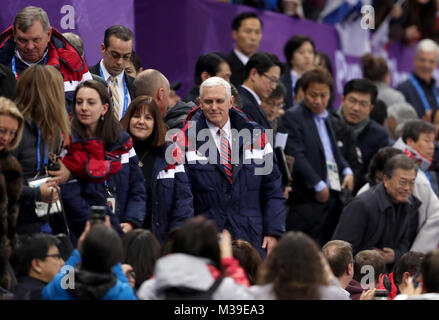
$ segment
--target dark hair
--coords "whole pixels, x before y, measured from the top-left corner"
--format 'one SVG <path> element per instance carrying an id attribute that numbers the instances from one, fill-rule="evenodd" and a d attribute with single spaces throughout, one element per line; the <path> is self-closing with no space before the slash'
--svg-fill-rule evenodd
<path id="1" fill-rule="evenodd" d="M 387 117 L 387 106 L 383 100 L 377 99 L 376 100 L 374 106 L 372 110 L 369 115 L 371 119 L 382 125 L 383 125 Z"/>
<path id="2" fill-rule="evenodd" d="M 287 63 L 290 68 L 294 68 L 293 67 L 291 63 L 291 60 L 296 50 L 298 50 L 304 43 L 309 42 L 312 46 L 315 53 L 315 45 L 313 40 L 309 37 L 302 35 L 295 35 L 290 38 L 287 42 L 284 47 L 284 53 L 286 60 Z"/>
<path id="3" fill-rule="evenodd" d="M 361 282 L 362 277 L 366 275 L 363 270 L 363 266 L 372 266 L 374 271 L 375 279 L 376 283 L 379 279 L 380 274 L 384 274 L 386 271 L 386 265 L 384 260 L 382 256 L 375 250 L 364 250 L 357 253 L 354 258 L 354 275 L 353 277 L 356 281 Z"/>
<path id="4" fill-rule="evenodd" d="M 237 32 L 241 26 L 242 21 L 246 19 L 253 18 L 254 18 L 258 19 L 261 25 L 261 30 L 263 27 L 263 23 L 262 21 L 255 13 L 251 12 L 244 12 L 240 14 L 236 16 L 235 16 L 232 22 L 232 30 L 236 30 Z"/>
<path id="5" fill-rule="evenodd" d="M 294 95 L 295 97 L 298 93 L 300 88 L 302 88 L 303 91 L 303 83 L 302 78 L 299 78 L 296 82 L 294 89 Z"/>
<path id="6" fill-rule="evenodd" d="M 318 245 L 307 235 L 301 232 L 296 232 L 290 231 L 284 234 L 265 261 L 261 269 L 260 282 L 263 284 L 272 283 L 274 292 L 278 300 L 315 300 L 320 299 L 319 287 L 328 284 L 324 271 L 324 266 Z"/>
<path id="7" fill-rule="evenodd" d="M 172 243 L 172 253 L 183 253 L 198 257 L 208 258 L 213 264 L 217 268 L 223 273 L 223 270 L 221 262 L 220 249 L 218 242 L 218 230 L 214 221 L 206 219 L 204 216 L 199 215 L 185 221 L 176 231 Z"/>
<path id="8" fill-rule="evenodd" d="M 425 120 L 416 119 L 405 122 L 403 126 L 401 135 L 404 142 L 406 143 L 409 138 L 416 142 L 418 141 L 420 134 L 424 133 L 425 134 L 436 133 L 436 131 L 435 127 L 432 123 L 424 121 Z"/>
<path id="9" fill-rule="evenodd" d="M 250 285 L 256 284 L 257 277 L 259 269 L 262 264 L 262 260 L 257 250 L 248 242 L 244 240 L 239 239 L 232 242 L 233 257 L 238 260 L 240 264 L 245 271 L 247 275 Z"/>
<path id="10" fill-rule="evenodd" d="M 328 71 L 320 67 L 317 67 L 313 69 L 305 72 L 301 77 L 302 87 L 304 92 L 306 92 L 309 86 L 313 83 L 324 84 L 328 86 L 330 90 L 331 93 L 332 91 L 333 85 L 333 81 L 332 77 Z"/>
<path id="11" fill-rule="evenodd" d="M 75 109 L 73 113 L 72 128 L 78 133 L 80 137 L 87 138 L 84 125 L 79 121 L 76 112 L 76 100 L 77 94 L 81 88 L 87 88 L 94 89 L 98 94 L 100 98 L 102 104 L 108 104 L 108 109 L 104 116 L 104 120 L 100 120 L 97 125 L 96 130 L 96 137 L 102 138 L 105 144 L 109 145 L 113 144 L 121 138 L 121 132 L 122 128 L 119 121 L 115 117 L 113 112 L 113 108 L 110 96 L 107 88 L 101 83 L 97 81 L 93 80 L 88 80 L 79 84 L 76 89 L 74 94 L 73 101 L 73 105 Z"/>
<path id="12" fill-rule="evenodd" d="M 363 76 L 368 79 L 372 81 L 383 81 L 385 75 L 389 73 L 389 69 L 387 63 L 385 59 L 381 57 L 375 57 L 369 53 L 362 56 L 361 59 L 363 70 Z"/>
<path id="13" fill-rule="evenodd" d="M 271 93 L 269 97 L 266 99 L 274 99 L 285 98 L 286 94 L 286 90 L 285 85 L 281 82 L 279 81 L 276 87 Z"/>
<path id="14" fill-rule="evenodd" d="M 406 155 L 405 154 L 401 154 L 395 156 L 391 158 L 386 162 L 382 173 L 390 179 L 393 175 L 394 171 L 398 169 L 407 170 L 414 170 L 416 174 L 417 172 L 417 166 L 414 161 L 414 160 L 410 158 Z"/>
<path id="15" fill-rule="evenodd" d="M 261 75 L 268 71 L 268 70 L 274 66 L 279 66 L 281 69 L 281 64 L 276 55 L 266 52 L 259 51 L 252 55 L 245 66 L 244 79 L 248 79 L 252 69 L 256 69 L 257 73 Z"/>
<path id="16" fill-rule="evenodd" d="M 398 285 L 402 283 L 403 273 L 407 272 L 413 277 L 419 274 L 421 268 L 421 264 L 425 255 L 424 253 L 418 252 L 410 251 L 402 255 L 397 264 L 395 268 L 395 272 L 394 279 L 396 284 Z"/>
<path id="17" fill-rule="evenodd" d="M 423 280 L 423 285 L 426 291 L 430 293 L 434 292 L 439 293 L 439 276 L 438 278 L 439 270 L 439 249 L 434 249 L 426 254 L 422 262 L 421 267 L 421 272 Z"/>
<path id="18" fill-rule="evenodd" d="M 58 246 L 59 242 L 53 235 L 42 233 L 37 233 L 33 234 L 26 234 L 19 237 L 17 248 L 15 249 L 11 258 L 11 263 L 15 271 L 17 278 L 23 277 L 28 275 L 32 265 L 32 260 L 36 259 L 43 260 L 45 259 L 50 247 L 53 246 Z"/>
<path id="19" fill-rule="evenodd" d="M 153 275 L 155 264 L 160 255 L 160 245 L 157 239 L 151 231 L 143 229 L 136 229 L 125 234 L 123 238 L 124 260 L 123 262 L 132 266 L 135 273 L 135 287 L 139 288 L 142 283 L 147 280 Z"/>
<path id="20" fill-rule="evenodd" d="M 122 126 L 126 131 L 132 135 L 130 131 L 130 124 L 131 118 L 137 113 L 142 113 L 145 109 L 150 112 L 154 120 L 154 126 L 153 131 L 151 135 L 151 145 L 155 147 L 164 145 L 167 128 L 159 109 L 157 105 L 152 97 L 142 95 L 135 98 L 130 104 L 124 116 L 120 122 Z"/>
<path id="21" fill-rule="evenodd" d="M 138 55 L 135 51 L 132 51 L 130 56 L 130 60 L 132 63 L 137 73 L 138 72 L 142 66 L 142 64 Z"/>
<path id="22" fill-rule="evenodd" d="M 371 159 L 369 165 L 367 177 L 370 185 L 372 186 L 376 184 L 375 181 L 375 176 L 377 171 L 379 171 L 383 172 L 384 170 L 385 165 L 388 160 L 394 156 L 399 154 L 403 154 L 403 151 L 400 150 L 389 146 L 390 147 L 384 147 L 380 149 L 379 150 Z"/>
<path id="23" fill-rule="evenodd" d="M 110 273 L 112 267 L 123 260 L 123 251 L 121 238 L 113 228 L 105 226 L 104 224 L 98 224 L 91 227 L 91 228 L 84 240 L 80 251 L 81 255 L 81 269 L 93 272 L 102 273 Z"/>
<path id="24" fill-rule="evenodd" d="M 360 78 L 356 79 L 353 79 L 347 82 L 344 87 L 343 94 L 345 98 L 349 93 L 354 92 L 358 92 L 364 94 L 369 94 L 370 96 L 370 101 L 374 106 L 377 95 L 377 89 L 375 85 L 371 80 L 364 78 Z"/>
<path id="25" fill-rule="evenodd" d="M 230 82 L 231 89 L 231 93 L 234 98 L 234 106 L 239 109 L 242 109 L 242 101 L 240 97 L 240 95 L 236 87 L 231 83 Z"/>
<path id="26" fill-rule="evenodd" d="M 200 56 L 197 61 L 195 68 L 195 72 L 194 79 L 196 85 L 201 85 L 202 81 L 201 75 L 205 70 L 210 76 L 214 76 L 219 72 L 219 67 L 223 62 L 228 63 L 227 61 L 216 53 L 212 52 Z"/>
<path id="27" fill-rule="evenodd" d="M 353 264 L 353 252 L 352 245 L 348 242 L 341 240 L 332 240 L 327 243 L 322 247 L 322 251 L 330 266 L 332 271 L 336 277 L 342 276 L 346 271 L 349 265 L 349 264 Z"/>
<path id="28" fill-rule="evenodd" d="M 124 41 L 127 41 L 135 39 L 134 38 L 133 32 L 128 28 L 124 26 L 119 25 L 115 25 L 110 27 L 105 30 L 104 39 L 104 44 L 105 48 L 108 48 L 111 36 L 115 36 L 115 37 Z"/>
<path id="29" fill-rule="evenodd" d="M 320 58 L 321 61 L 323 61 L 325 66 L 330 73 L 333 78 L 333 70 L 331 62 L 327 54 L 321 51 L 316 51 L 315 56 Z"/>

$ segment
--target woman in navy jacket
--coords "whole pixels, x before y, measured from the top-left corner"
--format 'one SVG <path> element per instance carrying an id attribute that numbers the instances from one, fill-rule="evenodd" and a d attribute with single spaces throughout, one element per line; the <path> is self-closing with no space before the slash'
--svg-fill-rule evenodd
<path id="1" fill-rule="evenodd" d="M 139 159 L 139 165 L 145 177 L 145 185 L 147 196 L 146 214 L 143 227 L 152 231 L 159 241 L 163 242 L 168 232 L 180 225 L 187 219 L 193 216 L 193 198 L 183 164 L 173 163 L 172 159 L 166 159 L 167 154 L 171 157 L 171 153 L 167 151 L 170 144 L 165 142 L 166 126 L 156 104 L 152 98 L 147 96 L 140 96 L 132 101 L 121 122 L 123 127 L 131 134 L 134 140 L 134 147 Z"/>
<path id="2" fill-rule="evenodd" d="M 138 160 L 132 147 L 132 140 L 128 133 L 123 130 L 114 115 L 112 106 L 108 92 L 104 85 L 96 81 L 86 81 L 77 86 L 73 101 L 75 108 L 72 123 L 72 141 L 62 162 L 69 168 L 74 178 L 62 187 L 62 196 L 65 208 L 73 234 L 77 237 L 81 234 L 90 215 L 90 207 L 94 205 L 105 206 L 113 227 L 121 234 L 126 233 L 137 227 L 142 227 L 145 214 L 145 196 L 144 179 L 138 164 Z"/>

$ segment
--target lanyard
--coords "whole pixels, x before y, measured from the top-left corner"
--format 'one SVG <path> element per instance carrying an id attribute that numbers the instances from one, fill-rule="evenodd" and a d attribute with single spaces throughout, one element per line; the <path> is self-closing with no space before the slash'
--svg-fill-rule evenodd
<path id="1" fill-rule="evenodd" d="M 40 172 L 41 168 L 41 151 L 40 147 L 41 143 L 41 132 L 39 128 L 38 129 L 37 148 L 37 171 Z M 44 163 L 47 167 L 48 163 L 48 154 L 46 151 L 46 144 L 44 142 Z"/>
<path id="2" fill-rule="evenodd" d="M 124 104 L 123 111 L 121 117 L 122 118 L 126 112 L 126 111 L 128 107 L 128 93 L 126 81 L 125 77 L 125 73 L 123 77 L 124 93 Z M 105 78 L 101 67 L 99 64 L 100 71 L 100 75 L 104 80 Z"/>
<path id="3" fill-rule="evenodd" d="M 16 70 L 16 59 L 15 54 L 12 59 L 11 64 L 12 71 L 14 74 L 17 81 L 18 79 L 18 74 Z M 43 64 L 45 65 L 46 64 L 48 59 L 48 56 L 47 53 L 43 60 Z"/>
<path id="4" fill-rule="evenodd" d="M 421 87 L 417 79 L 413 75 L 410 75 L 410 80 L 412 84 L 415 88 L 426 110 L 430 110 L 432 109 L 426 97 L 424 92 Z M 437 88 L 434 84 L 433 86 L 433 91 L 436 101 L 437 107 L 439 107 L 439 93 Z"/>

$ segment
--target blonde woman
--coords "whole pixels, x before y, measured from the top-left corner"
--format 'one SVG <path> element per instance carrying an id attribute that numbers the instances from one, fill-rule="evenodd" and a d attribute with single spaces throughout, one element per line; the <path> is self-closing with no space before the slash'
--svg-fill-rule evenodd
<path id="1" fill-rule="evenodd" d="M 20 199 L 20 212 L 17 225 L 18 233 L 48 232 L 52 231 L 45 218 L 38 217 L 35 210 L 36 202 L 48 203 L 58 200 L 58 194 L 53 190 L 59 190 L 58 182 L 63 182 L 68 179 L 58 172 L 68 172 L 60 160 L 55 159 L 64 145 L 64 141 L 70 138 L 70 122 L 66 111 L 64 89 L 62 75 L 55 67 L 36 64 L 26 69 L 17 81 L 16 94 L 17 94 L 16 103 L 24 118 L 23 138 L 14 153 L 23 168 L 23 176 L 25 180 L 22 195 Z M 27 186 L 27 180 L 46 174 L 54 176 L 38 187 L 34 188 Z M 49 166 L 55 164 L 55 168 Z M 55 169 L 51 171 L 47 169 Z"/>

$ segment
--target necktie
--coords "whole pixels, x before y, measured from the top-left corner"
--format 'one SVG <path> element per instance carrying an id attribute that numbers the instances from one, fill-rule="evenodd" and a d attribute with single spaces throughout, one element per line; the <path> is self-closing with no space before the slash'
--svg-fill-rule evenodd
<path id="1" fill-rule="evenodd" d="M 111 76 L 110 79 L 111 85 L 110 83 L 110 88 L 112 95 L 112 99 L 114 110 L 114 114 L 119 121 L 120 107 L 118 92 L 117 85 L 117 80 L 116 78 Z"/>
<path id="2" fill-rule="evenodd" d="M 220 135 L 221 140 L 220 145 L 220 159 L 221 165 L 222 165 L 227 176 L 228 181 L 232 184 L 232 175 L 231 154 L 231 150 L 229 142 L 227 138 L 226 139 L 226 134 L 224 130 L 220 129 L 219 128 L 217 133 Z"/>

